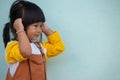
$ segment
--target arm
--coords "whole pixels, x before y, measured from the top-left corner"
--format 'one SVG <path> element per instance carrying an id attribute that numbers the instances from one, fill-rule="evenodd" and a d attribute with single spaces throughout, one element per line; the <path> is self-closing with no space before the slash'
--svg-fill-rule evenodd
<path id="1" fill-rule="evenodd" d="M 20 52 L 18 41 L 12 41 L 8 43 L 6 47 L 6 51 L 5 49 L 6 55 L 5 53 L 6 57 L 5 55 L 6 59 L 6 61 L 9 63 L 15 63 L 17 61 L 21 62 L 22 61 L 27 59 L 28 58 L 24 58 Z"/>
<path id="2" fill-rule="evenodd" d="M 42 42 L 43 46 L 47 49 L 46 58 L 50 58 L 50 57 L 53 57 L 59 55 L 61 52 L 63 52 L 65 48 L 64 43 L 62 41 L 59 34 L 57 31 L 53 32 L 52 30 L 47 27 L 47 25 L 44 23 L 44 26 L 42 27 L 42 30 L 43 32 L 47 36 L 48 42 Z M 44 28 L 43 28 L 44 27 Z"/>
<path id="3" fill-rule="evenodd" d="M 17 37 L 20 51 L 23 56 L 23 57 L 28 58 L 31 54 L 32 53 L 30 43 L 28 38 L 24 30 L 24 27 L 22 23 L 22 19 L 20 18 L 18 19 L 16 19 L 14 23 L 14 27 L 17 32 Z"/>
<path id="4" fill-rule="evenodd" d="M 43 33 L 47 36 L 48 36 L 54 33 L 54 31 L 49 28 L 48 27 L 44 22 L 41 28 Z"/>

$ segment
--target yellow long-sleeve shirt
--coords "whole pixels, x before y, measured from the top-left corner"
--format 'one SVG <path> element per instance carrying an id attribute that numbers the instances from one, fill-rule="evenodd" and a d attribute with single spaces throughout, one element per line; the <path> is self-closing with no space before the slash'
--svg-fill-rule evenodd
<path id="1" fill-rule="evenodd" d="M 46 58 L 48 58 L 53 57 L 59 55 L 63 50 L 64 52 L 65 46 L 64 48 L 64 43 L 62 41 L 58 32 L 56 30 L 54 33 L 48 36 L 47 35 L 48 42 L 42 42 L 43 47 L 46 48 L 47 52 L 46 54 Z M 6 61 L 9 63 L 13 63 L 19 61 L 19 62 L 27 59 L 23 57 L 20 52 L 19 49 L 18 45 L 19 45 L 17 41 L 11 41 L 13 42 L 8 43 L 6 47 Z"/>

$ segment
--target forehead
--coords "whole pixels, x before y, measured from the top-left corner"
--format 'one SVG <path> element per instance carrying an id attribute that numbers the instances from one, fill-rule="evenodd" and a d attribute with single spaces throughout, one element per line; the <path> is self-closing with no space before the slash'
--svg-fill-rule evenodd
<path id="1" fill-rule="evenodd" d="M 36 22 L 34 23 L 30 24 L 32 25 L 42 25 L 44 23 L 42 22 Z"/>
<path id="2" fill-rule="evenodd" d="M 30 24 L 27 28 L 27 29 L 31 28 L 36 25 L 39 26 L 40 26 L 44 23 L 42 22 L 37 22 Z"/>

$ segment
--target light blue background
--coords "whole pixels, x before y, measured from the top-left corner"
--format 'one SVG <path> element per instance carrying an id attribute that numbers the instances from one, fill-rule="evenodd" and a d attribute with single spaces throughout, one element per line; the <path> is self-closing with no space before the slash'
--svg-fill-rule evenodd
<path id="1" fill-rule="evenodd" d="M 30 1 L 34 2 L 40 6 L 43 10 L 46 16 L 46 22 L 50 28 L 51 27 L 53 30 L 57 30 L 59 31 L 64 42 L 66 47 L 66 50 L 59 56 L 47 60 L 47 66 L 48 80 L 120 80 L 120 0 L 32 0 Z M 4 80 L 7 69 L 7 65 L 4 57 L 4 48 L 2 40 L 2 32 L 4 24 L 9 21 L 8 20 L 9 10 L 10 6 L 13 1 L 11 0 L 0 0 L 0 28 L 1 26 L 0 33 L 0 45 L 1 43 L 0 50 L 1 54 L 0 55 L 0 80 Z"/>

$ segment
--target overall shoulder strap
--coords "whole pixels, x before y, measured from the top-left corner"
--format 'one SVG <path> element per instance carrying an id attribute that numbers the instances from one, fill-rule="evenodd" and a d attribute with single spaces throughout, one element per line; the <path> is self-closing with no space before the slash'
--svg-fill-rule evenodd
<path id="1" fill-rule="evenodd" d="M 28 61 L 28 65 L 30 76 L 30 80 L 32 80 L 31 70 L 30 65 L 30 59 L 26 60 Z"/>
<path id="2" fill-rule="evenodd" d="M 42 55 L 42 58 L 45 59 L 45 55 L 42 48 L 41 44 L 38 42 L 35 43 L 36 45 L 39 49 Z M 45 76 L 45 80 L 47 80 L 46 73 L 46 64 L 44 62 L 44 68 Z"/>
<path id="3" fill-rule="evenodd" d="M 41 44 L 38 42 L 35 43 L 35 44 L 39 49 L 42 55 L 43 58 L 45 55 L 42 48 Z"/>

